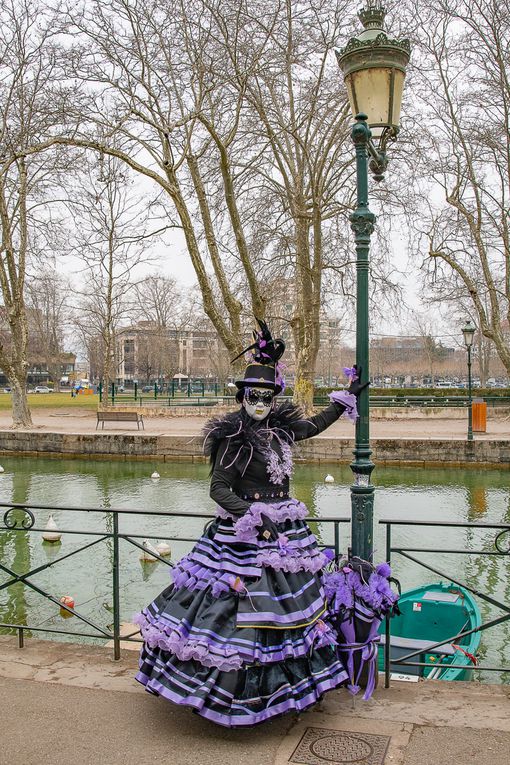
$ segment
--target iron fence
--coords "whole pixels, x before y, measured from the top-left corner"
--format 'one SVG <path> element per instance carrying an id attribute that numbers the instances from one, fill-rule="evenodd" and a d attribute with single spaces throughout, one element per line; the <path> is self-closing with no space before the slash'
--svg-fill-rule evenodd
<path id="1" fill-rule="evenodd" d="M 140 394 L 117 394 L 110 398 L 110 403 L 115 406 L 130 405 L 145 407 L 155 406 L 160 407 L 206 407 L 218 405 L 235 405 L 235 397 L 229 394 L 222 395 L 206 394 L 196 394 L 173 396 L 158 393 L 157 396 Z M 435 408 L 468 408 L 469 400 L 467 396 L 424 396 L 370 395 L 370 407 Z M 486 396 L 479 398 L 486 403 L 488 408 L 510 407 L 510 397 Z M 330 403 L 329 398 L 319 393 L 313 400 L 314 406 L 325 406 Z M 286 399 L 292 402 L 292 397 L 285 397 L 279 396 L 279 400 Z"/>
<path id="2" fill-rule="evenodd" d="M 20 583 L 75 617 L 89 629 L 83 632 L 43 625 L 0 621 L 0 629 L 17 631 L 19 648 L 23 647 L 26 632 L 38 632 L 112 641 L 114 660 L 120 659 L 121 641 L 142 642 L 137 630 L 127 635 L 121 635 L 121 599 L 120 566 L 124 544 L 146 552 L 141 540 L 163 539 L 170 542 L 196 543 L 196 537 L 173 535 L 168 536 L 133 533 L 128 533 L 121 528 L 123 517 L 138 516 L 210 520 L 215 517 L 212 513 L 188 512 L 166 512 L 125 508 L 78 507 L 54 505 L 9 503 L 1 502 L 0 507 L 0 534 L 13 533 L 43 534 L 47 529 L 35 523 L 38 513 L 69 512 L 79 514 L 100 513 L 108 519 L 111 530 L 66 528 L 54 529 L 54 533 L 83 536 L 87 540 L 69 552 L 64 552 L 52 560 L 19 573 L 0 559 L 0 571 L 7 575 L 7 580 L 0 583 L 0 592 Z M 510 524 L 448 521 L 414 521 L 393 519 L 379 521 L 386 529 L 386 559 L 389 563 L 398 555 L 447 581 L 462 587 L 490 605 L 503 611 L 503 615 L 490 619 L 473 630 L 466 630 L 428 647 L 433 649 L 459 640 L 475 631 L 484 631 L 510 620 L 510 604 L 502 602 L 480 589 L 460 580 L 454 573 L 442 570 L 417 556 L 424 554 L 442 554 L 487 556 L 510 560 Z M 92 548 L 106 540 L 111 542 L 111 569 L 110 573 L 113 623 L 111 629 L 90 618 L 76 608 L 62 603 L 59 597 L 35 583 L 32 577 L 84 551 Z M 396 545 L 392 539 L 394 527 L 450 529 L 477 529 L 496 533 L 491 544 L 480 549 Z M 336 555 L 340 554 L 340 526 L 351 523 L 348 517 L 307 517 L 307 522 L 313 527 L 324 524 L 333 528 L 333 545 Z M 391 660 L 391 665 L 419 667 L 437 667 L 437 664 L 412 660 L 423 651 L 416 650 Z M 390 659 L 391 621 L 388 617 L 385 626 L 384 667 L 386 688 L 390 681 Z M 477 670 L 492 672 L 510 672 L 510 667 L 478 666 Z M 171 569 L 173 563 L 151 549 L 151 555 Z M 448 668 L 457 668 L 449 663 Z"/>
<path id="3" fill-rule="evenodd" d="M 373 407 L 433 408 L 431 407 L 444 408 L 468 408 L 469 404 L 469 400 L 467 396 L 460 396 L 456 395 L 446 396 L 436 396 L 432 395 L 426 396 L 400 395 L 370 395 L 370 406 Z M 485 402 L 488 408 L 497 408 L 501 406 L 510 407 L 510 397 L 496 396 L 485 396 L 478 399 Z M 329 398 L 322 396 L 318 396 L 314 398 L 314 405 L 323 405 L 329 403 Z"/>
<path id="4" fill-rule="evenodd" d="M 510 523 L 490 523 L 446 521 L 414 521 L 394 519 L 384 519 L 379 521 L 386 528 L 386 559 L 390 564 L 395 555 L 399 555 L 447 581 L 465 589 L 487 603 L 503 611 L 503 615 L 487 621 L 472 629 L 463 631 L 428 646 L 427 653 L 443 645 L 456 644 L 461 639 L 476 632 L 482 632 L 510 620 L 510 603 L 503 603 L 480 589 L 460 580 L 454 573 L 444 571 L 416 556 L 423 553 L 430 554 L 475 555 L 510 560 Z M 475 549 L 436 547 L 411 547 L 392 543 L 392 527 L 406 527 L 416 529 L 427 527 L 443 530 L 448 529 L 479 529 L 496 533 L 489 548 Z M 423 649 L 412 650 L 400 657 L 390 657 L 391 619 L 388 615 L 385 621 L 384 669 L 385 675 L 385 688 L 390 686 L 391 665 L 397 665 L 422 668 L 431 667 L 437 668 L 437 662 L 411 661 L 416 657 L 423 653 Z M 495 672 L 510 672 L 510 667 L 501 667 L 485 666 L 477 664 L 476 669 L 480 671 Z M 444 668 L 455 669 L 466 669 L 465 665 L 447 664 Z"/>
<path id="5" fill-rule="evenodd" d="M 4 572 L 10 578 L 0 584 L 0 592 L 19 583 L 23 584 L 39 595 L 75 617 L 91 630 L 83 632 L 33 624 L 23 624 L 0 621 L 0 628 L 18 632 L 18 646 L 23 648 L 25 632 L 41 632 L 107 640 L 113 642 L 114 660 L 120 659 L 120 641 L 143 642 L 137 636 L 138 630 L 128 635 L 121 635 L 121 595 L 120 578 L 121 542 L 146 552 L 144 545 L 139 540 L 163 539 L 167 541 L 195 543 L 197 537 L 155 535 L 126 533 L 121 530 L 120 524 L 123 517 L 137 515 L 166 518 L 176 518 L 212 520 L 217 516 L 210 513 L 188 512 L 165 512 L 124 508 L 75 507 L 37 504 L 0 503 L 0 514 L 3 508 L 3 518 L 0 524 L 0 533 L 18 533 L 43 534 L 47 529 L 36 524 L 36 513 L 41 512 L 101 513 L 111 520 L 111 531 L 64 528 L 52 529 L 53 534 L 78 535 L 93 539 L 50 561 L 22 573 L 17 573 L 0 559 L 0 572 Z M 79 553 L 91 548 L 106 540 L 111 540 L 112 550 L 112 561 L 111 570 L 113 629 L 107 629 L 78 610 L 63 603 L 58 596 L 47 591 L 35 583 L 32 578 L 43 571 L 51 568 Z M 351 522 L 349 518 L 318 518 L 308 517 L 307 521 L 310 525 L 323 524 L 333 525 L 333 543 L 336 554 L 340 553 L 340 525 Z M 152 550 L 150 554 L 168 567 L 173 567 L 173 563 Z"/>

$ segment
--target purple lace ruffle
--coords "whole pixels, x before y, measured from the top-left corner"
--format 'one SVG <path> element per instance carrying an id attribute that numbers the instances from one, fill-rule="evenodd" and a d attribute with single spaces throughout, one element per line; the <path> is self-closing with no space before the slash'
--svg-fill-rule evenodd
<path id="1" fill-rule="evenodd" d="M 266 453 L 267 460 L 266 469 L 271 482 L 276 485 L 281 485 L 286 478 L 291 476 L 293 469 L 293 463 L 291 446 L 279 439 L 278 438 L 282 454 L 281 458 L 274 449 L 270 448 Z"/>
<path id="2" fill-rule="evenodd" d="M 333 612 L 337 613 L 343 609 L 352 609 L 356 598 L 361 600 L 376 612 L 386 614 L 398 600 L 398 595 L 391 588 L 388 578 L 391 574 L 391 570 L 388 564 L 384 563 L 377 566 L 366 581 L 362 580 L 360 573 L 347 565 L 338 570 L 331 572 L 324 572 L 323 577 L 323 583 L 326 596 Z"/>
<path id="3" fill-rule="evenodd" d="M 307 516 L 308 512 L 306 506 L 300 501 L 294 499 L 290 499 L 280 502 L 272 503 L 254 502 L 242 517 L 237 520 L 234 525 L 235 535 L 240 541 L 247 542 L 254 542 L 257 538 L 257 526 L 261 525 L 262 521 L 262 514 L 269 518 L 276 523 L 281 523 L 287 520 L 302 520 Z M 222 517 L 226 518 L 233 517 L 221 508 L 218 508 L 217 512 Z"/>
<path id="4" fill-rule="evenodd" d="M 354 423 L 358 417 L 357 404 L 357 400 L 355 395 L 344 390 L 340 391 L 332 391 L 329 395 L 330 401 L 345 406 L 345 412 L 343 412 L 341 416 L 345 416 Z"/>
<path id="5" fill-rule="evenodd" d="M 171 574 L 176 590 L 184 587 L 191 591 L 204 590 L 210 585 L 213 597 L 218 597 L 221 593 L 229 591 L 233 577 L 232 573 L 227 572 L 223 573 L 214 571 L 203 565 L 196 563 L 187 556 L 185 556 L 173 567 Z"/>
<path id="6" fill-rule="evenodd" d="M 205 666 L 217 668 L 222 671 L 237 670 L 244 666 L 256 663 L 266 664 L 304 657 L 316 648 L 336 645 L 335 633 L 329 625 L 322 619 L 301 631 L 292 631 L 292 635 L 296 634 L 295 643 L 293 637 L 286 636 L 282 643 L 275 647 L 274 652 L 264 651 L 259 643 L 254 643 L 242 649 L 221 644 L 211 636 L 210 638 L 190 638 L 189 628 L 184 625 L 174 628 L 160 626 L 156 618 L 147 616 L 143 611 L 134 615 L 132 621 L 140 626 L 140 631 L 149 648 L 158 648 L 172 653 L 183 660 L 195 659 Z"/>
<path id="7" fill-rule="evenodd" d="M 216 597 L 225 592 L 232 591 L 238 591 L 235 585 L 237 578 L 230 572 L 223 573 L 215 571 L 195 562 L 186 555 L 175 566 L 170 572 L 176 589 L 185 588 L 191 591 L 204 590 L 210 586 L 212 595 Z M 307 571 L 311 573 L 318 573 L 328 562 L 327 557 L 316 548 L 310 552 L 301 550 L 291 544 L 285 545 L 279 543 L 277 549 L 268 542 L 268 547 L 256 553 L 256 565 L 260 567 L 270 567 L 276 570 L 291 573 L 296 573 L 300 571 Z"/>
<path id="8" fill-rule="evenodd" d="M 244 661 L 236 650 L 228 647 L 222 648 L 220 653 L 218 648 L 212 652 L 210 643 L 204 639 L 191 639 L 183 631 L 187 628 L 181 627 L 183 633 L 171 628 L 163 627 L 151 623 L 143 612 L 133 615 L 133 623 L 138 624 L 143 639 L 150 648 L 159 648 L 174 654 L 179 659 L 183 661 L 194 660 L 199 661 L 203 666 L 215 668 L 222 671 L 240 670 Z"/>
<path id="9" fill-rule="evenodd" d="M 284 548 L 262 550 L 257 555 L 257 564 L 271 568 L 277 571 L 282 571 L 290 573 L 296 573 L 300 571 L 307 571 L 311 573 L 317 573 L 326 565 L 327 561 L 326 557 L 319 550 L 315 551 L 311 555 L 305 554 L 297 548 L 293 548 L 289 545 L 288 547 Z"/>

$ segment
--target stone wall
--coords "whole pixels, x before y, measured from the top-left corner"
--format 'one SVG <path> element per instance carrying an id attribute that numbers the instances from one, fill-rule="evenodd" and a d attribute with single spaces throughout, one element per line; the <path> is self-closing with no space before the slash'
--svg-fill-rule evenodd
<path id="1" fill-rule="evenodd" d="M 186 417 L 191 416 L 208 418 L 223 414 L 229 411 L 234 411 L 238 408 L 238 404 L 229 406 L 219 404 L 212 406 L 160 406 L 151 403 L 143 406 L 125 405 L 116 405 L 112 407 L 99 407 L 99 411 L 135 411 L 147 417 Z M 375 406 L 370 408 L 370 416 L 372 420 L 390 420 L 413 419 L 467 419 L 467 409 L 463 407 L 390 407 Z M 494 420 L 510 418 L 510 407 L 504 406 L 488 408 L 487 417 Z"/>
<path id="2" fill-rule="evenodd" d="M 129 405 L 99 406 L 97 411 L 120 411 L 137 412 L 141 414 L 146 418 L 155 417 L 165 417 L 169 418 L 182 417 L 204 417 L 204 419 L 224 414 L 230 411 L 235 411 L 239 408 L 239 404 L 235 404 L 227 406 L 220 403 L 213 406 L 187 406 L 183 405 L 173 406 L 158 406 L 156 402 L 141 406 Z"/>
<path id="3" fill-rule="evenodd" d="M 378 438 L 371 440 L 372 459 L 379 464 L 422 464 L 458 466 L 476 462 L 482 466 L 510 467 L 510 440 L 481 440 L 468 443 L 466 439 L 428 439 L 424 440 L 416 439 Z M 351 462 L 353 458 L 354 439 L 342 439 L 319 436 L 299 444 L 296 455 L 310 462 Z"/>
<path id="4" fill-rule="evenodd" d="M 124 434 L 104 433 L 76 434 L 3 430 L 0 434 L 0 454 L 6 455 L 19 454 L 39 456 L 56 456 L 81 458 L 130 459 L 170 461 L 204 461 L 201 436 L 177 435 L 147 435 L 142 433 Z M 447 464 L 451 466 L 472 463 L 488 466 L 510 467 L 510 440 L 481 440 L 470 443 L 464 440 L 374 439 L 371 443 L 373 451 L 373 458 L 377 463 L 408 464 Z M 319 436 L 312 439 L 299 443 L 296 449 L 296 458 L 309 462 L 337 462 L 350 463 L 353 458 L 354 439 Z"/>

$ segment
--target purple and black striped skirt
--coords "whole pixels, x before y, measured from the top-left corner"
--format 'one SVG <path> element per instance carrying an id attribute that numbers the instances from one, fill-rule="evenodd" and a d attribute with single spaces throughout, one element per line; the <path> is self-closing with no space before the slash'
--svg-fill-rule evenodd
<path id="1" fill-rule="evenodd" d="M 259 541 L 245 526 L 242 534 L 236 527 L 235 520 L 222 510 L 192 550 L 172 570 L 173 583 L 136 617 L 144 640 L 136 679 L 150 692 L 195 709 L 199 714 L 219 724 L 230 727 L 251 726 L 291 710 L 301 711 L 313 704 L 327 691 L 345 683 L 347 674 L 337 654 L 334 633 L 329 629 L 325 597 L 320 575 L 326 559 L 319 550 L 314 536 L 303 519 L 307 511 L 302 503 L 292 499 L 262 507 L 264 512 L 277 523 L 280 538 L 275 542 Z"/>

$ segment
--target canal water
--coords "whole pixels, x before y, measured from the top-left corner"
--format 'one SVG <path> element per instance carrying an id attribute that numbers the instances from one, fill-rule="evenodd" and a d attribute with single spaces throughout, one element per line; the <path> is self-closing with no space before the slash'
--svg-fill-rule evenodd
<path id="1" fill-rule="evenodd" d="M 208 466 L 204 464 L 45 459 L 15 457 L 1 460 L 5 471 L 0 476 L 0 497 L 2 502 L 142 510 L 214 513 L 214 504 L 208 495 Z M 452 468 L 445 469 L 378 467 L 372 476 L 376 485 L 375 518 L 375 561 L 385 560 L 384 529 L 376 523 L 379 519 L 444 520 L 510 523 L 510 477 L 506 471 Z M 107 628 L 112 625 L 112 540 L 105 540 L 29 577 L 31 583 L 57 597 L 72 595 L 77 609 L 90 620 Z M 348 466 L 296 465 L 292 494 L 304 502 L 315 519 L 311 526 L 322 544 L 333 544 L 332 524 L 321 523 L 321 517 L 349 516 L 351 471 Z M 509 605 L 510 601 L 510 556 L 498 557 L 423 552 L 420 559 Z M 96 537 L 65 533 L 59 546 L 43 543 L 39 532 L 5 531 L 0 522 L 0 563 L 18 575 L 44 565 L 93 541 Z M 120 541 L 121 620 L 127 621 L 169 583 L 169 568 L 162 563 L 141 563 L 139 550 L 125 541 Z M 18 583 L 0 590 L 0 622 L 68 629 L 78 633 L 90 630 L 74 617 L 65 618 L 59 608 L 25 584 Z M 405 546 L 438 548 L 491 549 L 496 533 L 489 530 L 394 527 L 393 543 Z M 121 533 L 155 536 L 162 541 L 168 537 L 199 537 L 205 520 L 184 517 L 166 518 L 127 513 L 120 516 Z M 480 655 L 485 665 L 510 667 L 510 625 L 509 621 L 483 634 Z M 82 513 L 60 510 L 53 514 L 59 528 L 100 533 L 111 530 L 111 517 L 101 511 Z M 391 565 L 404 590 L 441 578 L 396 555 Z M 510 682 L 510 673 L 476 673 L 482 682 Z M 190 549 L 192 542 L 172 541 L 172 560 L 176 560 Z M 478 600 L 484 621 L 502 615 L 502 611 Z M 349 524 L 341 526 L 340 548 L 346 552 L 349 541 Z M 45 527 L 48 511 L 36 511 L 36 527 Z M 0 586 L 12 577 L 0 569 Z M 327 472 L 334 476 L 334 483 L 324 483 Z M 155 468 L 161 474 L 158 481 L 150 479 Z M 52 636 L 56 639 L 80 639 L 75 637 Z"/>

